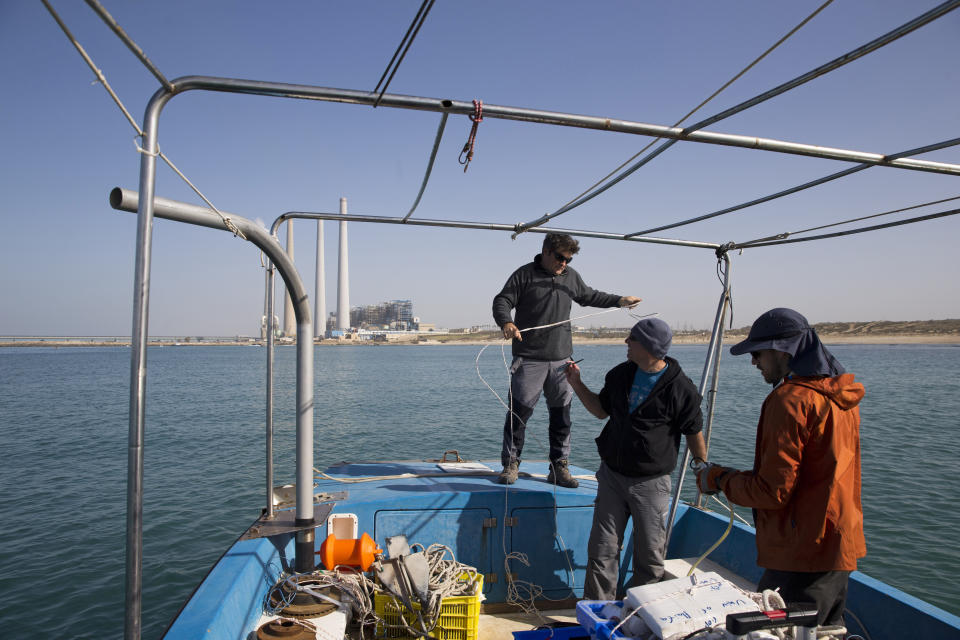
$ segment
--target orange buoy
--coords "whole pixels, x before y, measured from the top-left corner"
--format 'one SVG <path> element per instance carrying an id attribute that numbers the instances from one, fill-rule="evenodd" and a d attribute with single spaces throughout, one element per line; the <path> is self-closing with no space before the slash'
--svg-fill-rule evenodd
<path id="1" fill-rule="evenodd" d="M 326 569 L 332 570 L 337 566 L 359 567 L 361 571 L 367 571 L 378 555 L 382 555 L 383 551 L 367 533 L 363 533 L 359 539 L 338 539 L 331 533 L 323 542 L 320 549 L 317 553 Z"/>

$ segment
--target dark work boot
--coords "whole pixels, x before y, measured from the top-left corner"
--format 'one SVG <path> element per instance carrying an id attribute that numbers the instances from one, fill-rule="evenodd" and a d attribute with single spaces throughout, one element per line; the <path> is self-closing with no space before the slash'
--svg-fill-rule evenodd
<path id="1" fill-rule="evenodd" d="M 515 483 L 518 477 L 518 461 L 512 461 L 505 465 L 502 471 L 497 478 L 497 482 L 501 484 L 511 484 Z"/>
<path id="2" fill-rule="evenodd" d="M 580 484 L 570 473 L 567 460 L 559 460 L 550 464 L 550 470 L 547 479 L 547 483 L 569 488 L 577 488 Z"/>

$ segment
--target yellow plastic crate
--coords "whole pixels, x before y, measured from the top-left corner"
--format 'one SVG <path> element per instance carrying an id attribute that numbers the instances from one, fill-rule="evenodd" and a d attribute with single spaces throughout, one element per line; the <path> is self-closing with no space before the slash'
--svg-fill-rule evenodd
<path id="1" fill-rule="evenodd" d="M 483 586 L 483 574 L 477 574 L 474 595 L 446 597 L 442 600 L 439 619 L 435 628 L 431 635 L 442 640 L 478 640 L 480 603 Z M 376 615 L 389 625 L 402 625 L 402 619 L 415 628 L 419 625 L 415 611 L 420 609 L 419 603 L 413 602 L 414 611 L 407 610 L 403 603 L 388 594 L 376 593 L 374 602 Z M 412 640 L 416 636 L 410 636 L 402 626 L 395 628 L 387 626 L 378 622 L 376 636 L 380 638 L 389 638 L 395 640 Z M 469 580 L 469 574 L 462 574 L 460 580 Z"/>

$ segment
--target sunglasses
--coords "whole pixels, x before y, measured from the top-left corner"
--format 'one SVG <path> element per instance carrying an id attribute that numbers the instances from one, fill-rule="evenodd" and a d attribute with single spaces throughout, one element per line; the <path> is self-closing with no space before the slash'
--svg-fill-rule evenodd
<path id="1" fill-rule="evenodd" d="M 760 358 L 761 352 L 759 351 L 751 351 L 750 354 L 753 359 L 758 359 Z"/>
<path id="2" fill-rule="evenodd" d="M 570 257 L 565 256 L 559 253 L 554 251 L 553 254 L 554 258 L 559 262 L 564 262 L 562 263 L 568 264 L 572 262 L 573 258 L 572 256 Z"/>

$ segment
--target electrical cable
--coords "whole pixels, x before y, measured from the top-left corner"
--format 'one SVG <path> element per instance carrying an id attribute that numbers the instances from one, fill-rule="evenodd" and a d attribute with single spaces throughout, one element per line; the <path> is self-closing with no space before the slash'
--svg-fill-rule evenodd
<path id="1" fill-rule="evenodd" d="M 636 232 L 630 235 L 643 235 L 671 229 L 710 219 L 738 211 L 805 190 L 876 166 L 870 163 L 863 163 L 835 173 L 777 192 L 736 205 L 684 220 Z M 960 138 L 953 138 L 941 142 L 892 154 L 885 156 L 890 160 L 919 155 L 933 151 L 951 147 L 960 144 Z"/>
<path id="2" fill-rule="evenodd" d="M 864 227 L 846 231 L 823 234 L 801 238 L 773 239 L 766 241 L 753 241 L 745 244 L 731 243 L 728 248 L 736 249 L 752 248 L 811 241 L 858 234 L 897 226 L 901 226 L 960 214 L 960 208 L 883 224 Z"/>
<path id="3" fill-rule="evenodd" d="M 554 212 L 538 219 L 535 224 L 539 225 L 572 209 L 577 207 L 602 193 L 622 180 L 661 153 L 678 140 L 669 141 L 639 163 L 626 171 L 608 184 L 597 190 L 597 188 L 638 157 L 645 152 L 661 138 L 657 137 L 650 141 L 646 146 L 598 181 Z M 677 127 L 684 121 L 702 108 L 772 52 L 830 4 L 834 0 L 827 0 L 823 4 L 780 39 L 703 101 L 674 123 L 672 127 Z M 701 128 L 694 125 L 689 131 Z M 529 225 L 520 225 L 525 229 Z"/>
<path id="4" fill-rule="evenodd" d="M 374 90 L 375 93 L 383 83 L 383 87 L 373 105 L 374 109 L 378 106 L 389 85 L 418 33 L 422 25 L 434 3 L 435 0 L 424 0 L 391 60 L 377 84 Z M 388 73 L 390 74 L 385 83 L 384 80 Z"/>
<path id="5" fill-rule="evenodd" d="M 793 235 L 830 228 L 843 225 L 911 210 L 960 199 L 960 195 L 952 197 L 901 208 L 870 215 L 858 217 L 833 223 L 813 227 L 790 232 L 785 232 L 772 236 L 757 239 L 742 243 L 738 243 L 737 247 L 745 247 L 766 241 L 784 239 Z"/>

